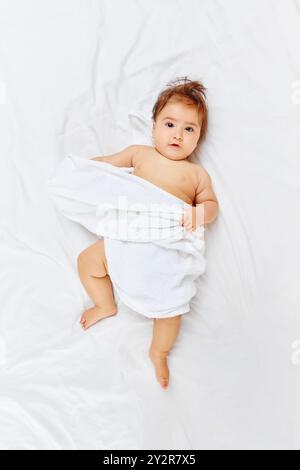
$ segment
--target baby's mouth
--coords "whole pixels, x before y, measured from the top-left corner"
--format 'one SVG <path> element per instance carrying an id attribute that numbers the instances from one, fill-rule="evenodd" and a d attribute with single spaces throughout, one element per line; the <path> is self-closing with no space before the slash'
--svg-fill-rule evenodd
<path id="1" fill-rule="evenodd" d="M 170 146 L 175 147 L 181 147 L 177 144 L 170 144 Z"/>

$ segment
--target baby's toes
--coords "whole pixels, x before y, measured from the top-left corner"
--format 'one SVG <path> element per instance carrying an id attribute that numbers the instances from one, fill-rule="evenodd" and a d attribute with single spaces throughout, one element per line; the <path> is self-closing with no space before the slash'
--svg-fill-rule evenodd
<path id="1" fill-rule="evenodd" d="M 162 369 L 162 370 L 157 371 L 157 378 L 159 382 L 163 388 L 167 388 L 169 383 L 169 371 L 167 366 L 164 366 Z"/>
<path id="2" fill-rule="evenodd" d="M 163 388 L 167 388 L 169 383 L 169 380 L 167 378 L 163 377 L 162 376 L 159 380 L 160 384 L 162 387 Z"/>

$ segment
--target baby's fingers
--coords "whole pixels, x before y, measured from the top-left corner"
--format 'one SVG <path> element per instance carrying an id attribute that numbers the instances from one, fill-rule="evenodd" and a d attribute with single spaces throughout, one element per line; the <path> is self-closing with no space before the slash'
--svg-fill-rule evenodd
<path id="1" fill-rule="evenodd" d="M 181 226 L 182 225 L 185 229 L 192 231 L 192 221 L 187 217 L 183 217 L 182 222 Z"/>

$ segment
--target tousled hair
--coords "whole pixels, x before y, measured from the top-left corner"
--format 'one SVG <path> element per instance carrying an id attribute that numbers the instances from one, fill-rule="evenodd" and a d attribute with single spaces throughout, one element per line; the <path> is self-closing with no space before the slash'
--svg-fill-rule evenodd
<path id="1" fill-rule="evenodd" d="M 205 138 L 207 133 L 208 119 L 208 110 L 206 100 L 206 89 L 202 83 L 198 81 L 189 79 L 185 76 L 169 82 L 166 89 L 161 91 L 152 109 L 152 120 L 155 122 L 159 114 L 169 101 L 181 101 L 188 105 L 196 106 L 198 111 L 201 116 L 202 123 L 199 140 L 198 139 L 197 148 L 198 148 Z"/>

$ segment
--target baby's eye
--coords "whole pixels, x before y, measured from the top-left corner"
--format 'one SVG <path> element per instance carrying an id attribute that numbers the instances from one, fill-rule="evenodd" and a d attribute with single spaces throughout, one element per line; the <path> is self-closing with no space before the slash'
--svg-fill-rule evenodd
<path id="1" fill-rule="evenodd" d="M 169 128 L 173 126 L 173 123 L 172 122 L 168 122 L 166 123 L 167 127 L 170 127 Z M 191 129 L 192 132 L 194 132 L 194 129 L 192 127 L 188 127 L 185 129 Z M 168 125 L 170 124 L 171 126 Z"/>

